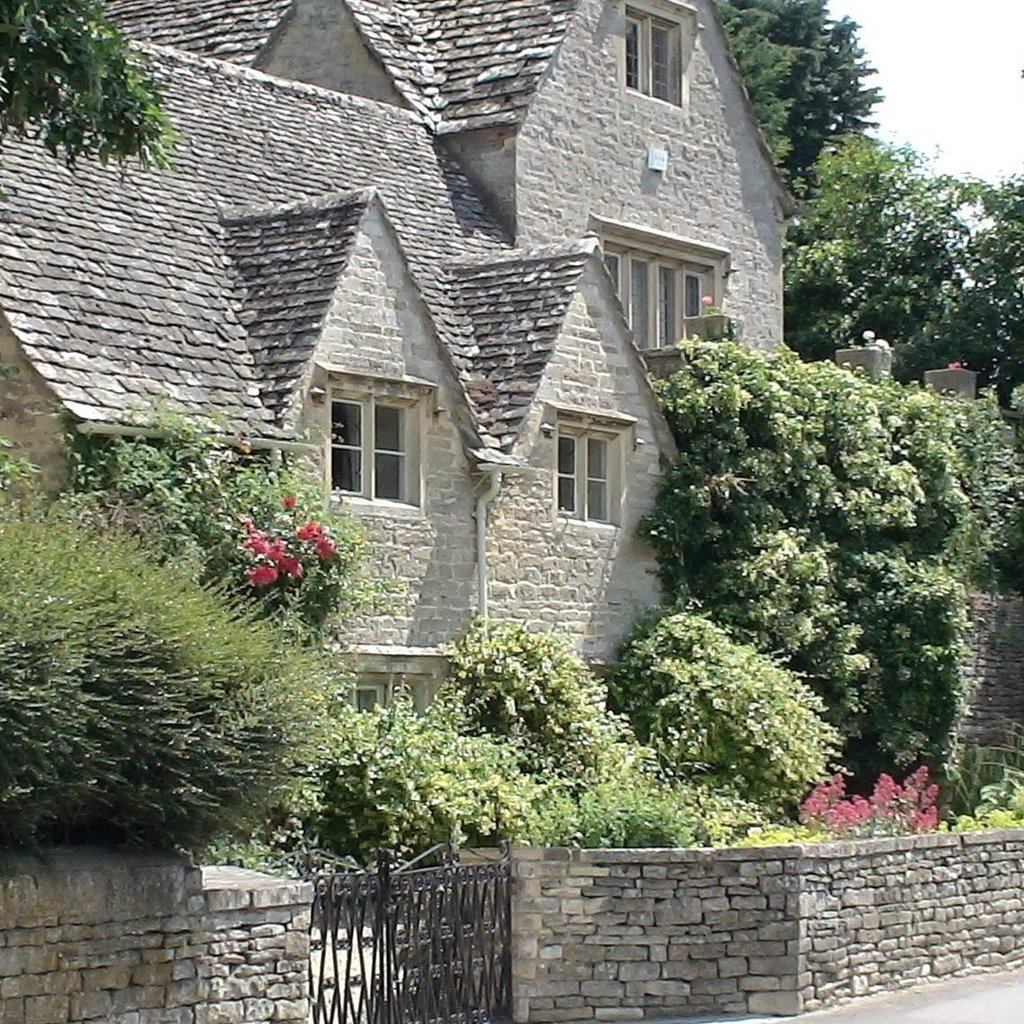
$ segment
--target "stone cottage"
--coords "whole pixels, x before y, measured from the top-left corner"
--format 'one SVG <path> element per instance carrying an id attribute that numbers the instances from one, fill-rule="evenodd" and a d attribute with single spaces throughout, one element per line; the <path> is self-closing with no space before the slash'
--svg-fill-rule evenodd
<path id="1" fill-rule="evenodd" d="M 164 0 L 108 0 L 109 13 L 146 52 L 166 87 L 166 107 L 181 136 L 169 173 L 78 166 L 73 173 L 32 144 L 9 140 L 0 153 L 0 360 L 20 368 L 0 399 L 0 429 L 52 473 L 59 413 L 91 433 L 142 432 L 154 404 L 220 416 L 257 446 L 316 455 L 323 467 L 325 493 L 366 522 L 379 568 L 402 585 L 394 612 L 358 623 L 353 636 L 364 704 L 383 699 L 399 680 L 427 695 L 442 666 L 438 649 L 481 612 L 568 631 L 592 661 L 608 660 L 642 608 L 658 600 L 652 558 L 635 534 L 672 443 L 651 388 L 648 370 L 680 336 L 700 331 L 707 302 L 726 307 L 749 343 L 771 347 L 782 339 L 781 239 L 791 203 L 776 175 L 708 0 Z"/>

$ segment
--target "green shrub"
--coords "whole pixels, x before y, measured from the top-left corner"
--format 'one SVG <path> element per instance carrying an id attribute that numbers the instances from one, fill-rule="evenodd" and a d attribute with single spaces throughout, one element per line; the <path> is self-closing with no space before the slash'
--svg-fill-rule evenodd
<path id="1" fill-rule="evenodd" d="M 823 704 L 797 677 L 748 646 L 735 643 L 724 630 L 703 617 L 676 613 L 640 630 L 624 649 L 621 663 L 610 681 L 611 706 L 629 716 L 639 740 L 654 747 L 665 770 L 680 781 L 700 779 L 711 788 L 736 792 L 753 801 L 774 805 L 799 799 L 814 782 L 825 776 L 839 736 L 821 717 Z"/>
<path id="2" fill-rule="evenodd" d="M 365 537 L 354 519 L 325 507 L 322 477 L 300 460 L 232 445 L 216 439 L 216 424 L 167 417 L 160 439 L 73 437 L 71 494 L 64 501 L 65 507 L 87 523 L 124 529 L 139 537 L 154 557 L 186 568 L 200 584 L 223 587 L 233 596 L 246 601 L 259 613 L 304 630 L 318 637 L 370 602 L 376 588 L 364 570 Z M 270 563 L 251 548 L 254 535 L 287 543 L 287 554 L 304 562 L 301 578 L 283 571 L 270 580 L 252 580 L 250 570 Z M 321 528 L 332 543 L 328 559 L 317 558 L 316 545 L 295 536 L 298 530 L 310 522 Z"/>
<path id="3" fill-rule="evenodd" d="M 521 838 L 535 806 L 546 791 L 543 783 L 519 772 L 516 750 L 487 736 L 466 735 L 465 722 L 457 709 L 442 702 L 433 704 L 423 715 L 417 714 L 406 697 L 388 706 L 361 713 L 347 706 L 337 706 L 333 741 L 313 770 L 317 804 L 308 815 L 308 825 L 320 845 L 335 852 L 364 859 L 381 846 L 415 853 L 443 841 L 486 845 L 502 838 Z"/>
<path id="4" fill-rule="evenodd" d="M 889 380 L 874 381 L 826 363 L 807 364 L 785 351 L 766 354 L 734 344 L 688 344 L 685 366 L 659 387 L 679 453 L 666 472 L 654 512 L 643 530 L 657 552 L 667 606 L 693 608 L 801 676 L 825 701 L 829 721 L 844 733 L 843 760 L 860 783 L 922 761 L 941 769 L 951 753 L 953 725 L 964 698 L 960 670 L 968 585 L 1004 580 L 1015 560 L 1019 587 L 1019 549 L 1012 532 L 1021 521 L 1024 475 L 1019 454 L 1006 444 L 1001 418 L 991 404 L 949 401 L 936 394 Z"/>
<path id="5" fill-rule="evenodd" d="M 195 848 L 221 829 L 262 817 L 288 775 L 291 758 L 302 758 L 309 728 L 319 713 L 317 666 L 307 659 L 282 653 L 281 637 L 266 624 L 249 621 L 217 594 L 200 589 L 174 565 L 154 566 L 136 542 L 109 531 L 95 531 L 54 518 L 8 517 L 0 523 L 0 622 L 0 844 L 111 840 L 153 848 Z"/>
<path id="6" fill-rule="evenodd" d="M 558 635 L 532 632 L 520 624 L 486 620 L 476 622 L 465 636 L 448 647 L 449 676 L 439 696 L 464 708 L 468 730 L 478 735 L 488 735 L 510 741 L 522 754 L 520 764 L 524 771 L 556 775 L 583 784 L 586 780 L 617 772 L 621 761 L 638 755 L 630 749 L 630 736 L 623 722 L 605 709 L 606 691 L 577 654 Z"/>

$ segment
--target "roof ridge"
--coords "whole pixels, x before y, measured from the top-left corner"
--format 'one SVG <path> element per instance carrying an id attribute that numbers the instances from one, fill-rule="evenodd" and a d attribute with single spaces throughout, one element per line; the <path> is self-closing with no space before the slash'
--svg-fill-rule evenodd
<path id="1" fill-rule="evenodd" d="M 145 53 L 151 53 L 182 65 L 217 71 L 226 77 L 244 80 L 267 86 L 278 92 L 325 101 L 328 106 L 340 109 L 345 109 L 354 106 L 402 119 L 423 129 L 429 136 L 433 137 L 428 120 L 418 111 L 351 93 L 340 92 L 303 82 L 276 76 L 252 67 L 225 59 L 197 54 L 174 47 L 142 40 L 132 39 L 130 45 Z"/>
<path id="2" fill-rule="evenodd" d="M 368 205 L 379 193 L 376 187 L 330 192 L 316 198 L 299 200 L 281 204 L 247 204 L 237 207 L 225 208 L 220 211 L 220 221 L 222 225 L 227 226 L 270 220 L 296 214 L 325 212 L 357 204 Z"/>

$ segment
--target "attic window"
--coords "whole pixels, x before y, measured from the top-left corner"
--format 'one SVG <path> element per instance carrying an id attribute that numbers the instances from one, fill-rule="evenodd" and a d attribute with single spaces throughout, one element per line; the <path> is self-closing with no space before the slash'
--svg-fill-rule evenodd
<path id="1" fill-rule="evenodd" d="M 624 53 L 624 83 L 627 89 L 677 106 L 684 105 L 686 59 L 696 30 L 696 11 L 688 5 L 670 0 L 638 0 L 638 4 L 625 6 Z"/>

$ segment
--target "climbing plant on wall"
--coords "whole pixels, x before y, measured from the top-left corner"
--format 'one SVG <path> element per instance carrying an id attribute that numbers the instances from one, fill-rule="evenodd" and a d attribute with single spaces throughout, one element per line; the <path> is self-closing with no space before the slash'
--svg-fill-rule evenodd
<path id="1" fill-rule="evenodd" d="M 825 701 L 828 718 L 844 735 L 844 762 L 862 778 L 921 761 L 941 766 L 949 752 L 951 730 L 964 698 L 960 665 L 969 584 L 1005 579 L 1014 546 L 1009 526 L 1019 520 L 1024 481 L 1020 460 L 1005 441 L 999 412 L 987 404 L 957 402 L 893 381 L 874 382 L 826 363 L 803 363 L 790 351 L 768 354 L 732 345 L 697 343 L 686 348 L 686 365 L 660 388 L 678 450 L 644 531 L 657 552 L 666 598 L 676 608 L 698 609 L 737 639 L 775 657 L 805 678 Z"/>

